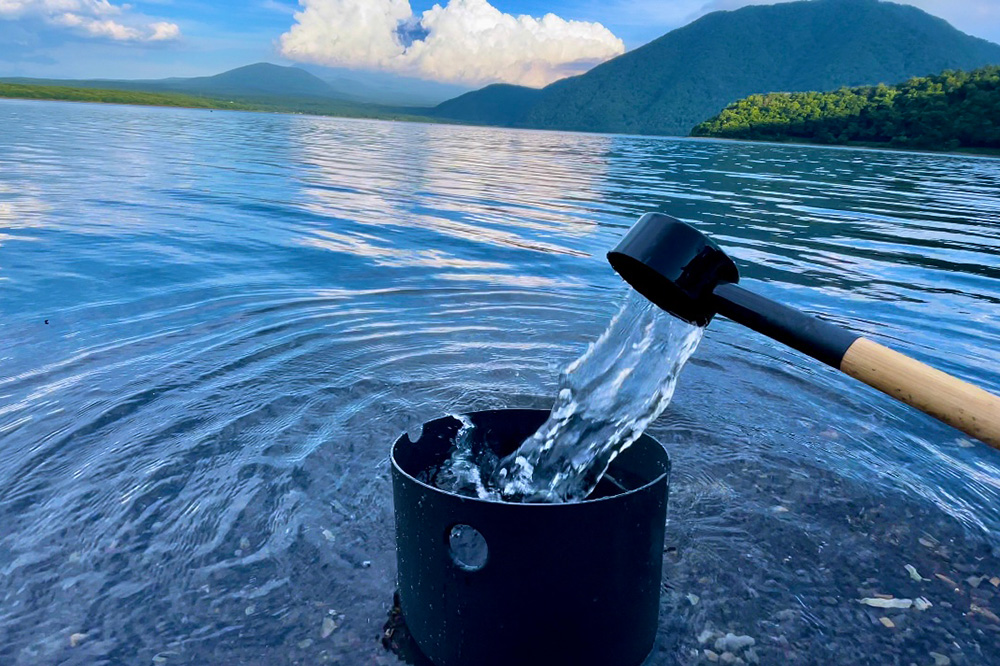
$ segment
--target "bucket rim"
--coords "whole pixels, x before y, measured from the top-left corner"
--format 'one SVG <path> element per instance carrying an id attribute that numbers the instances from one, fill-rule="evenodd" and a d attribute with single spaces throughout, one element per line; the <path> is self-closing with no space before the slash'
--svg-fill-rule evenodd
<path id="1" fill-rule="evenodd" d="M 647 439 L 658 448 L 666 458 L 666 469 L 652 479 L 638 487 L 626 491 L 603 497 L 569 502 L 508 502 L 469 496 L 443 490 L 420 480 L 402 468 L 397 459 L 397 450 L 404 440 L 410 445 L 416 444 L 405 430 L 393 443 L 390 455 L 390 459 L 393 471 L 425 489 L 446 497 L 484 505 L 494 505 L 506 507 L 533 507 L 553 509 L 570 506 L 595 505 L 604 502 L 622 501 L 631 496 L 648 491 L 654 486 L 669 479 L 671 463 L 669 455 L 660 441 L 645 433 L 615 456 Z M 449 418 L 457 420 L 458 415 L 464 416 L 511 411 L 545 412 L 549 410 L 526 408 L 505 408 L 453 413 L 424 422 L 422 427 Z"/>

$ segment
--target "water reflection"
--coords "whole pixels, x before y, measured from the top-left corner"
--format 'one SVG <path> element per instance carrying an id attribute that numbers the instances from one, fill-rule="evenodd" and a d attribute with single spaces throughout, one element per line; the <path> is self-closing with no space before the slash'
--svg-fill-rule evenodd
<path id="1" fill-rule="evenodd" d="M 342 136 L 336 132 L 308 132 L 294 137 L 304 163 L 315 167 L 304 180 L 308 209 L 316 214 L 345 220 L 343 233 L 361 237 L 366 231 L 350 231 L 356 224 L 394 227 L 413 235 L 420 234 L 429 246 L 447 246 L 457 240 L 571 256 L 587 256 L 579 250 L 558 242 L 559 236 L 590 234 L 595 228 L 595 223 L 565 213 L 573 208 L 562 200 L 568 194 L 592 197 L 603 176 L 601 157 L 609 140 L 597 136 L 569 149 L 554 135 L 540 134 L 536 139 L 475 128 L 452 128 L 430 125 L 385 125 L 374 144 L 368 134 Z M 363 150 L 348 151 L 352 141 L 363 143 Z M 468 151 L 470 145 L 478 146 L 475 152 Z"/>

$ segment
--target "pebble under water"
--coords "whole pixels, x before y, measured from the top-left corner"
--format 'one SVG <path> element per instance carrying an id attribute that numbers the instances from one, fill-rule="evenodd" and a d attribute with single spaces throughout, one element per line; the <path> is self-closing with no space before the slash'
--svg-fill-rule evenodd
<path id="1" fill-rule="evenodd" d="M 643 137 L 609 136 L 259 114 L 0 100 L 0 663 L 5 666 L 190 665 L 205 664 L 387 666 L 420 661 L 391 620 L 396 571 L 389 451 L 398 436 L 440 416 L 503 408 L 552 409 L 560 374 L 606 329 L 628 291 L 604 257 L 642 213 L 658 211 L 695 223 L 735 257 L 748 288 L 851 329 L 1000 393 L 1000 161 L 980 157 Z M 1000 460 L 997 453 L 924 415 L 722 318 L 715 319 L 684 369 L 681 390 L 646 432 L 664 444 L 672 459 L 659 632 L 649 666 L 733 663 L 981 666 L 1000 662 Z"/>

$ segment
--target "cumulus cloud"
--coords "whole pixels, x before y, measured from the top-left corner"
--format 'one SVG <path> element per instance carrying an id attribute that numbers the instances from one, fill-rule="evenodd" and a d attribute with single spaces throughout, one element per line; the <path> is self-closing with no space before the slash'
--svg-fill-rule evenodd
<path id="1" fill-rule="evenodd" d="M 81 35 L 121 42 L 155 42 L 172 40 L 180 37 L 180 29 L 176 24 L 165 22 L 146 22 L 138 17 L 127 15 L 130 5 L 115 5 L 107 0 L 0 0 L 0 19 L 39 19 L 51 25 L 62 27 Z"/>
<path id="2" fill-rule="evenodd" d="M 506 14 L 496 9 L 486 0 L 449 0 L 446 6 L 436 5 L 417 17 L 407 0 L 299 0 L 303 9 L 295 14 L 296 24 L 280 38 L 281 55 L 293 60 L 330 66 L 379 69 L 444 81 L 477 85 L 498 81 L 540 87 L 564 77 L 584 72 L 594 65 L 624 52 L 624 44 L 600 23 L 565 20 L 551 13 L 539 18 Z"/>
<path id="3" fill-rule="evenodd" d="M 175 24 L 161 21 L 152 23 L 148 26 L 151 31 L 147 39 L 150 41 L 169 41 L 180 37 L 180 28 Z"/>

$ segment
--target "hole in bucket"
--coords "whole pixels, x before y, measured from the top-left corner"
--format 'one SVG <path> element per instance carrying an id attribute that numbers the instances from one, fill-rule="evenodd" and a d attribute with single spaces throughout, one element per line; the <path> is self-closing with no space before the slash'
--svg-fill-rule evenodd
<path id="1" fill-rule="evenodd" d="M 481 570 L 486 564 L 488 557 L 488 547 L 485 539 L 480 532 L 471 526 L 459 524 L 452 527 L 448 534 L 448 541 L 451 558 L 455 564 L 463 570 L 472 572 Z"/>

